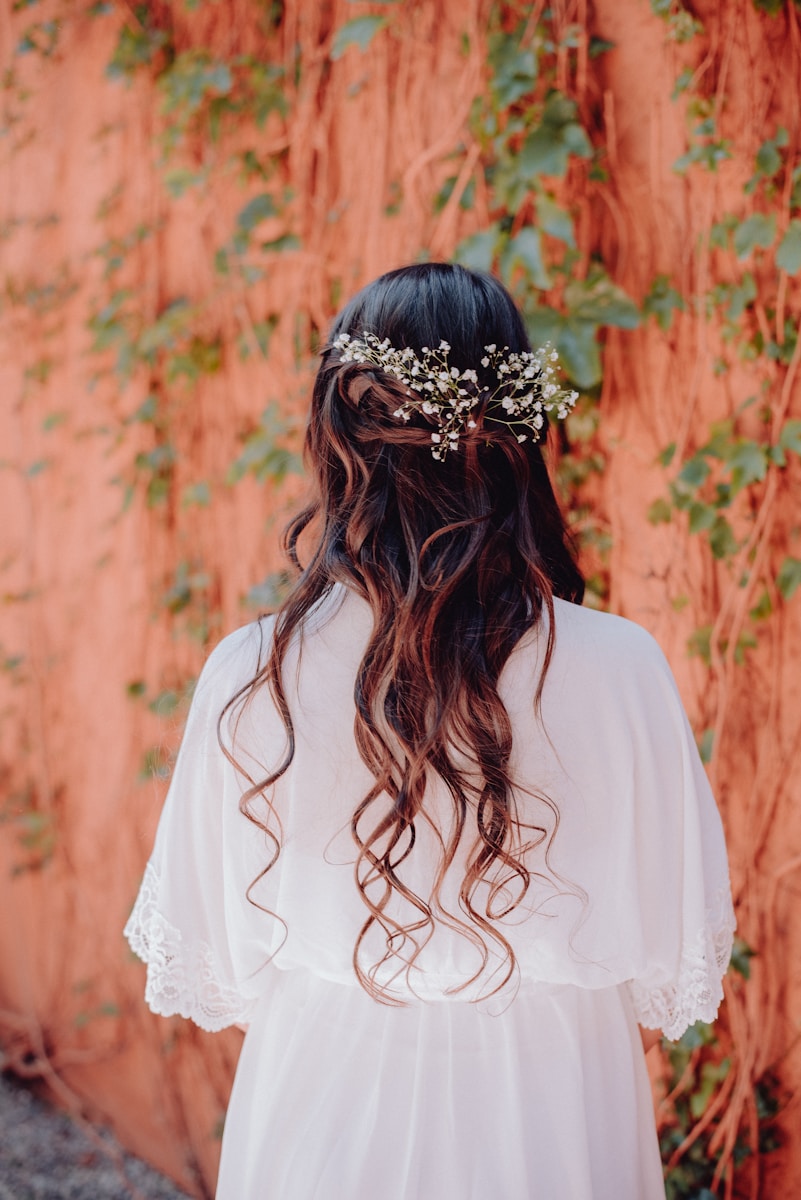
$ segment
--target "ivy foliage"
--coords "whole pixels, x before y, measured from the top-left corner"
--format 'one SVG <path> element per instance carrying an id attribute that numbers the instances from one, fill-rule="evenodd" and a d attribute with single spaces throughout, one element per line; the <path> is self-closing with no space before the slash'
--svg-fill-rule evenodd
<path id="1" fill-rule="evenodd" d="M 713 367 L 721 379 L 739 364 L 762 368 L 763 392 L 741 399 L 732 416 L 716 421 L 677 464 L 675 443 L 666 447 L 660 457 L 662 467 L 675 470 L 667 485 L 667 494 L 654 500 L 647 512 L 652 524 L 684 521 L 689 534 L 703 538 L 714 560 L 742 587 L 756 588 L 756 601 L 750 606 L 746 625 L 734 631 L 732 653 L 735 665 L 745 662 L 747 650 L 757 647 L 759 629 L 774 617 L 775 604 L 791 601 L 801 581 L 801 558 L 790 552 L 770 571 L 763 565 L 761 577 L 751 579 L 767 487 L 798 468 L 801 455 L 801 422 L 775 407 L 782 385 L 799 352 L 797 324 L 785 310 L 786 280 L 801 273 L 801 166 L 791 157 L 788 130 L 778 123 L 758 147 L 750 176 L 743 186 L 740 210 L 724 212 L 712 223 L 704 250 L 711 257 L 714 281 L 701 299 L 706 320 L 719 329 L 723 348 Z M 673 97 L 684 96 L 689 120 L 689 150 L 674 164 L 677 171 L 715 170 L 729 154 L 729 145 L 715 134 L 714 102 L 686 72 L 680 74 Z M 713 646 L 709 624 L 693 632 L 687 649 L 712 667 L 714 657 L 728 653 L 732 639 L 725 635 Z M 660 324 L 670 320 L 673 308 L 686 308 L 685 301 L 661 279 L 646 302 Z M 672 28 L 683 10 L 679 4 L 652 0 L 652 8 Z M 703 27 L 694 20 L 692 38 L 703 33 Z"/>
<path id="2" fill-rule="evenodd" d="M 602 260 L 594 256 L 588 270 L 582 270 L 574 210 L 564 196 L 586 191 L 590 182 L 603 179 L 602 150 L 594 147 L 580 116 L 577 101 L 556 86 L 557 54 L 575 50 L 584 31 L 572 25 L 555 41 L 547 12 L 533 35 L 528 20 L 518 20 L 510 31 L 495 27 L 488 40 L 488 87 L 474 104 L 471 125 L 482 151 L 482 168 L 492 220 L 487 227 L 459 244 L 455 256 L 466 266 L 484 271 L 495 270 L 519 301 L 533 343 L 553 342 L 568 377 L 585 393 L 598 388 L 602 375 L 600 332 L 608 326 L 635 329 L 642 318 L 634 301 L 612 281 Z"/>

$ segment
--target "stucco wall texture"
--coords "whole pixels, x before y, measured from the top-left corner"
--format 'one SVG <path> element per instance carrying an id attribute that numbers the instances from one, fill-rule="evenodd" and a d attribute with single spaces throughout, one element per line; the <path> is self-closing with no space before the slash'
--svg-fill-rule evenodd
<path id="1" fill-rule="evenodd" d="M 168 15 L 178 47 L 208 46 L 304 68 L 287 72 L 288 115 L 226 136 L 273 158 L 286 205 L 265 224 L 264 237 L 297 234 L 300 248 L 272 259 L 265 277 L 240 289 L 214 275 L 214 249 L 228 240 L 247 193 L 188 139 L 188 166 L 208 172 L 208 184 L 171 195 L 159 164 L 165 99 L 146 70 L 123 84 L 105 74 L 122 26 L 135 20 L 126 4 L 94 17 L 90 4 L 43 2 L 27 9 L 0 3 L 4 138 L 0 147 L 0 1040 L 12 1067 L 50 1080 L 59 1099 L 111 1123 L 124 1143 L 203 1196 L 213 1192 L 221 1124 L 241 1034 L 205 1035 L 187 1023 L 153 1017 L 142 1004 L 143 973 L 120 934 L 147 858 L 166 784 L 160 765 L 178 745 L 183 708 L 161 717 L 146 700 L 186 685 L 218 638 L 252 616 L 242 597 L 280 563 L 276 536 L 300 490 L 300 482 L 226 484 L 226 473 L 269 400 L 300 421 L 310 376 L 293 352 L 295 334 L 325 328 L 339 299 L 376 274 L 427 253 L 441 258 L 489 219 L 489 200 L 479 184 L 473 209 L 433 205 L 461 141 L 473 169 L 480 156 L 467 124 L 471 105 L 485 84 L 487 5 L 477 0 L 427 0 L 396 6 L 395 30 L 330 62 L 332 32 L 371 6 L 286 0 L 281 25 L 267 38 L 255 2 L 149 6 L 160 20 Z M 670 478 L 657 456 L 676 441 L 678 462 L 752 394 L 771 404 L 775 421 L 801 415 L 798 363 L 738 362 L 720 376 L 721 331 L 701 300 L 722 277 L 706 246 L 711 225 L 727 212 L 747 215 L 746 184 L 760 143 L 780 125 L 798 163 L 801 58 L 797 11 L 790 2 L 773 17 L 744 0 L 694 6 L 706 30 L 689 49 L 671 40 L 645 0 L 555 4 L 553 18 L 615 45 L 597 60 L 580 55 L 579 91 L 606 148 L 604 200 L 571 194 L 587 256 L 600 253 L 615 281 L 640 303 L 655 275 L 665 275 L 689 302 L 665 332 L 652 321 L 606 334 L 598 445 L 608 459 L 594 492 L 609 538 L 609 606 L 648 627 L 666 651 L 697 729 L 716 731 L 711 773 L 727 829 L 741 935 L 756 952 L 748 982 L 730 985 L 724 1028 L 736 1062 L 725 1101 L 748 1123 L 752 1082 L 772 1067 L 781 1079 L 783 1144 L 747 1180 L 753 1196 L 790 1195 L 801 1170 L 799 1138 L 801 962 L 799 754 L 801 750 L 801 599 L 780 603 L 742 663 L 726 641 L 758 600 L 743 574 L 772 578 L 785 555 L 799 552 L 798 461 L 766 481 L 757 508 L 736 517 L 755 536 L 733 565 L 717 563 L 683 518 L 655 527 L 645 515 Z M 139 368 L 125 387 L 112 367 L 117 346 L 97 351 L 87 321 L 116 288 L 134 290 L 153 320 L 180 297 L 202 310 L 210 341 L 252 335 L 254 353 L 225 356 L 213 373 L 168 381 Z M 686 104 L 670 98 L 679 69 L 714 74 L 721 126 L 733 153 L 715 172 L 672 170 L 687 144 Z M 164 432 L 137 416 L 154 388 L 166 395 L 174 457 L 165 498 L 149 507 L 137 480 L 137 455 L 150 455 Z M 33 20 L 60 22 L 53 53 L 18 52 Z M 687 654 L 688 637 L 705 624 L 715 626 L 711 669 Z M 780 280 L 781 311 L 797 330 L 801 313 L 799 276 Z M 150 232 L 126 245 L 124 265 L 109 283 L 107 245 L 139 227 Z M 266 357 L 254 343 L 264 313 L 275 316 Z M 181 502 L 202 481 L 209 503 Z"/>

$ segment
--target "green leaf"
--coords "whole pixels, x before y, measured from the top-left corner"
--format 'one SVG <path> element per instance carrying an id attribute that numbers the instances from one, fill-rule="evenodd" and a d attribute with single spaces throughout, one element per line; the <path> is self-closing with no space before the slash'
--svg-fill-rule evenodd
<path id="1" fill-rule="evenodd" d="M 801 419 L 792 419 L 786 421 L 783 426 L 779 437 L 778 444 L 783 450 L 795 453 L 801 456 Z"/>
<path id="2" fill-rule="evenodd" d="M 733 321 L 738 319 L 749 304 L 757 297 L 757 288 L 752 274 L 749 272 L 744 275 L 740 284 L 732 287 L 728 290 L 729 300 L 726 311 L 727 317 Z"/>
<path id="3" fill-rule="evenodd" d="M 277 215 L 277 208 L 271 195 L 267 193 L 261 193 L 252 199 L 237 215 L 236 222 L 239 229 L 247 234 L 263 220 Z"/>
<path id="4" fill-rule="evenodd" d="M 756 956 L 756 951 L 751 948 L 742 938 L 736 937 L 734 940 L 730 962 L 730 968 L 738 972 L 744 979 L 750 979 L 750 959 Z"/>
<path id="5" fill-rule="evenodd" d="M 661 497 L 651 503 L 647 511 L 647 519 L 654 525 L 662 523 L 670 523 L 673 515 L 673 508 L 667 499 Z"/>
<path id="6" fill-rule="evenodd" d="M 660 452 L 658 459 L 659 464 L 664 467 L 669 467 L 673 460 L 676 450 L 676 442 L 672 442 Z"/>
<path id="7" fill-rule="evenodd" d="M 530 304 L 524 310 L 524 316 L 528 335 L 533 347 L 537 347 L 549 342 L 556 346 L 565 323 L 564 317 L 555 309 L 546 305 L 538 305 Z"/>
<path id="8" fill-rule="evenodd" d="M 300 457 L 289 449 L 284 444 L 290 430 L 286 420 L 276 404 L 271 404 L 262 414 L 258 428 L 249 435 L 239 456 L 230 466 L 226 475 L 226 482 L 231 486 L 248 474 L 253 474 L 259 483 L 268 480 L 279 484 L 289 473 L 302 474 L 302 463 Z"/>
<path id="9" fill-rule="evenodd" d="M 515 270 L 519 265 L 526 272 L 532 285 L 541 290 L 547 290 L 552 285 L 542 258 L 541 241 L 539 231 L 530 227 L 525 227 L 507 243 L 501 255 L 501 274 L 505 282 L 510 285 Z"/>
<path id="10" fill-rule="evenodd" d="M 772 615 L 773 607 L 770 596 L 767 590 L 764 588 L 755 605 L 749 610 L 749 614 L 752 619 L 756 621 L 768 619 Z"/>
<path id="11" fill-rule="evenodd" d="M 709 544 L 715 558 L 719 560 L 732 556 L 738 550 L 739 546 L 729 523 L 724 516 L 718 515 L 709 533 Z"/>
<path id="12" fill-rule="evenodd" d="M 565 290 L 564 298 L 570 317 L 585 321 L 591 321 L 598 325 L 609 325 L 629 329 L 636 328 L 640 322 L 640 316 L 637 307 L 628 295 L 621 288 L 614 284 L 604 272 L 596 271 L 584 281 L 575 280 L 568 284 Z"/>
<path id="13" fill-rule="evenodd" d="M 139 772 L 139 779 L 144 780 L 156 778 L 161 779 L 168 779 L 172 770 L 168 752 L 161 746 L 154 746 L 144 752 Z"/>
<path id="14" fill-rule="evenodd" d="M 142 423 L 150 423 L 154 422 L 158 414 L 158 396 L 154 394 L 149 394 L 143 402 L 133 413 L 130 420 Z"/>
<path id="15" fill-rule="evenodd" d="M 778 268 L 785 271 L 790 275 L 796 275 L 801 269 L 801 220 L 797 219 L 791 220 L 776 252 L 775 261 Z"/>
<path id="16" fill-rule="evenodd" d="M 788 131 L 784 128 L 779 128 L 775 137 L 767 140 L 760 146 L 756 156 L 757 175 L 766 178 L 771 178 L 782 168 L 782 158 L 779 152 L 779 148 L 786 146 L 788 142 Z"/>
<path id="17" fill-rule="evenodd" d="M 714 729 L 706 729 L 698 740 L 698 748 L 701 761 L 705 764 L 711 762 L 714 746 Z"/>
<path id="18" fill-rule="evenodd" d="M 742 260 L 748 257 L 757 246 L 764 248 L 770 247 L 775 239 L 776 231 L 776 221 L 775 214 L 755 213 L 737 225 L 734 231 L 733 238 L 734 249 L 738 259 Z"/>
<path id="19" fill-rule="evenodd" d="M 186 508 L 194 505 L 202 507 L 207 507 L 211 501 L 211 491 L 209 485 L 205 480 L 192 485 L 189 485 L 184 489 L 181 500 L 182 507 Z"/>
<path id="20" fill-rule="evenodd" d="M 166 31 L 155 28 L 149 23 L 147 7 L 143 14 L 139 15 L 137 24 L 125 24 L 121 27 L 114 53 L 105 70 L 106 75 L 112 79 L 131 78 L 138 68 L 151 64 L 162 49 L 166 47 L 169 41 L 169 36 Z"/>
<path id="21" fill-rule="evenodd" d="M 776 580 L 776 584 L 785 602 L 790 600 L 801 583 L 801 560 L 788 556 L 782 561 Z"/>
<path id="22" fill-rule="evenodd" d="M 455 251 L 455 260 L 469 269 L 489 273 L 492 269 L 498 241 L 498 228 L 494 226 L 489 229 L 473 235 L 460 242 Z"/>
<path id="23" fill-rule="evenodd" d="M 734 660 L 737 665 L 740 665 L 746 661 L 746 650 L 758 647 L 758 641 L 756 636 L 753 631 L 745 629 L 738 639 L 735 646 Z"/>
<path id="24" fill-rule="evenodd" d="M 180 694 L 174 690 L 168 689 L 158 694 L 148 705 L 149 710 L 158 716 L 166 717 L 174 714 L 180 702 L 181 698 Z"/>
<path id="25" fill-rule="evenodd" d="M 679 74 L 676 79 L 671 95 L 671 99 L 675 101 L 692 83 L 694 72 L 691 67 L 685 67 Z"/>
<path id="26" fill-rule="evenodd" d="M 616 48 L 616 43 L 596 36 L 591 36 L 589 44 L 589 55 L 590 59 L 594 59 Z"/>
<path id="27" fill-rule="evenodd" d="M 717 513 L 714 506 L 703 503 L 695 500 L 689 507 L 688 511 L 689 517 L 689 529 L 690 533 L 696 533 L 710 529 L 715 522 Z"/>
<path id="28" fill-rule="evenodd" d="M 711 469 L 703 456 L 697 455 L 689 459 L 682 468 L 677 478 L 677 483 L 683 486 L 685 492 L 689 490 L 694 491 L 701 487 L 709 475 Z"/>
<path id="29" fill-rule="evenodd" d="M 645 316 L 653 315 L 662 331 L 666 331 L 671 327 L 674 310 L 684 311 L 686 306 L 682 296 L 670 284 L 667 276 L 661 275 L 655 278 L 648 293 L 643 301 L 642 311 Z"/>
<path id="30" fill-rule="evenodd" d="M 700 1081 L 696 1084 L 696 1088 L 690 1093 L 689 1102 L 690 1111 L 695 1121 L 701 1118 L 718 1086 L 729 1072 L 730 1062 L 727 1058 L 719 1063 L 708 1061 L 703 1064 L 700 1073 Z"/>
<path id="31" fill-rule="evenodd" d="M 556 339 L 556 347 L 565 370 L 570 379 L 581 389 L 588 389 L 596 386 L 602 378 L 600 351 L 596 336 L 597 322 L 579 319 L 571 315 L 564 321 Z"/>
<path id="32" fill-rule="evenodd" d="M 207 171 L 194 171 L 185 167 L 179 167 L 166 172 L 164 176 L 165 185 L 170 195 L 177 198 L 181 196 L 192 187 L 203 185 L 207 179 Z"/>
<path id="33" fill-rule="evenodd" d="M 301 241 L 295 234 L 284 234 L 274 239 L 260 243 L 261 250 L 271 253 L 287 253 L 301 249 Z"/>
<path id="34" fill-rule="evenodd" d="M 253 585 L 244 597 L 243 602 L 247 607 L 258 610 L 276 609 L 288 595 L 294 581 L 287 570 L 280 570 L 269 575 L 260 583 Z"/>
<path id="35" fill-rule="evenodd" d="M 533 183 L 541 174 L 561 177 L 565 175 L 571 155 L 584 158 L 592 157 L 592 147 L 584 130 L 577 120 L 577 108 L 574 102 L 558 91 L 553 91 L 546 100 L 541 123 L 525 140 L 519 158 L 519 167 Z"/>
<path id="36" fill-rule="evenodd" d="M 187 332 L 193 310 L 188 300 L 184 298 L 179 298 L 169 304 L 158 316 L 153 323 L 142 331 L 137 343 L 137 348 L 140 354 L 151 359 L 158 350 L 174 346 L 176 340 Z"/>
<path id="37" fill-rule="evenodd" d="M 334 39 L 330 55 L 333 61 L 340 59 L 351 45 L 357 45 L 362 53 L 366 50 L 373 38 L 379 30 L 387 25 L 387 17 L 373 14 L 355 18 L 345 23 L 337 32 Z"/>
<path id="38" fill-rule="evenodd" d="M 711 661 L 711 625 L 705 625 L 695 630 L 688 639 L 687 645 L 688 655 L 691 657 L 699 657 L 708 666 Z"/>
<path id="39" fill-rule="evenodd" d="M 534 89 L 538 74 L 538 62 L 536 52 L 531 49 L 522 49 L 508 33 L 498 33 L 489 38 L 488 55 L 489 63 L 492 73 L 490 85 L 499 109 L 508 109 L 520 99 Z"/>
<path id="40" fill-rule="evenodd" d="M 569 213 L 556 203 L 551 196 L 540 194 L 536 198 L 536 207 L 539 228 L 545 233 L 562 242 L 572 249 L 576 246 L 573 220 Z"/>
<path id="41" fill-rule="evenodd" d="M 764 479 L 767 468 L 767 453 L 765 447 L 751 440 L 742 440 L 726 462 L 731 472 L 731 482 L 734 492 L 749 484 Z"/>

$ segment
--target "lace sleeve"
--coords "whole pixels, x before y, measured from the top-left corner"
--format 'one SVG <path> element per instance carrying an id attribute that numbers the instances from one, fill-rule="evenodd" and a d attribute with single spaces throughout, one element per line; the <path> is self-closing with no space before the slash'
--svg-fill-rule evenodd
<path id="1" fill-rule="evenodd" d="M 165 1016 L 178 1015 L 188 1018 L 207 1031 L 217 1031 L 232 1024 L 247 1023 L 255 1002 L 243 998 L 236 989 L 223 983 L 210 946 L 199 939 L 187 939 L 158 911 L 159 876 L 153 865 L 149 863 L 133 910 L 124 931 L 132 950 L 147 964 L 146 1002 L 153 1012 Z"/>
<path id="2" fill-rule="evenodd" d="M 719 890 L 711 907 L 707 910 L 705 926 L 683 949 L 676 982 L 652 990 L 634 979 L 629 986 L 638 1023 L 647 1028 L 660 1029 L 669 1040 L 676 1040 L 696 1021 L 713 1022 L 723 995 L 722 980 L 728 966 L 732 950 L 735 921 L 730 892 L 728 887 Z"/>

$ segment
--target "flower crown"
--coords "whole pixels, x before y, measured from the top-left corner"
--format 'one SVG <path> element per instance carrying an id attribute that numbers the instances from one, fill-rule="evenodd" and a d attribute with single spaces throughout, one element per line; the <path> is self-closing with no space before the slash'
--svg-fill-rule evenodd
<path id="1" fill-rule="evenodd" d="M 484 421 L 520 428 L 516 436 L 519 442 L 538 441 L 545 422 L 544 413 L 555 413 L 560 420 L 566 417 L 578 398 L 578 392 L 562 389 L 554 380 L 558 358 L 549 343 L 532 352 L 510 352 L 508 347 L 499 350 L 495 344 L 485 345 L 480 366 L 493 369 L 497 379 L 495 388 L 481 387 L 474 369 L 461 370 L 448 364 L 450 345 L 443 339 L 436 350 L 423 346 L 421 358 L 409 346 L 401 349 L 367 331 L 358 338 L 342 332 L 332 343 L 332 348 L 340 352 L 342 362 L 370 363 L 397 380 L 406 388 L 408 397 L 392 415 L 405 422 L 420 411 L 435 422 L 437 428 L 431 432 L 431 452 L 436 460 L 442 461 L 450 450 L 458 449 L 460 434 L 477 426 L 473 413 L 481 403 L 485 403 Z"/>

